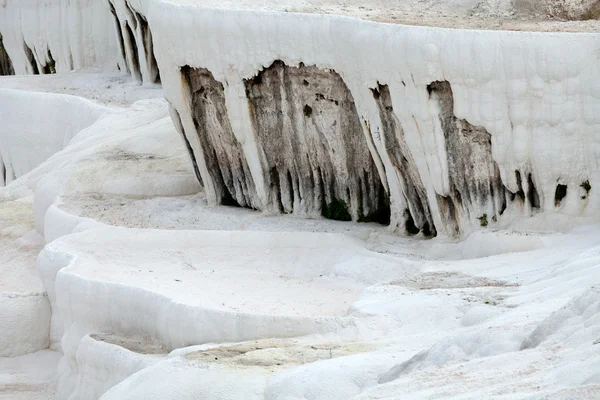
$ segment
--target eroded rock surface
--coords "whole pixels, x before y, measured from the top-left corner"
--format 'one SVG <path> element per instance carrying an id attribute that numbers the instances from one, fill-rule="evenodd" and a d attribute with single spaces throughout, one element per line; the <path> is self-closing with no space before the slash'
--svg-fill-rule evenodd
<path id="1" fill-rule="evenodd" d="M 425 236 L 435 236 L 436 232 L 427 197 L 427 193 L 414 160 L 405 139 L 404 131 L 399 120 L 394 112 L 389 87 L 385 85 L 378 85 L 378 89 L 371 89 L 377 104 L 382 124 L 386 150 L 402 185 L 402 191 L 408 206 L 404 214 L 405 222 L 405 231 L 409 234 L 415 234 L 422 231 Z"/>
<path id="2" fill-rule="evenodd" d="M 268 194 L 268 207 L 286 213 L 296 213 L 308 215 L 322 215 L 331 219 L 389 222 L 388 198 L 371 153 L 350 91 L 340 76 L 334 71 L 301 64 L 297 67 L 288 66 L 276 60 L 271 66 L 258 73 L 254 79 L 245 81 L 252 121 L 261 154 Z"/>
<path id="3" fill-rule="evenodd" d="M 467 220 L 474 224 L 478 220 L 481 225 L 485 226 L 503 213 L 506 208 L 505 190 L 501 178 L 499 168 L 492 155 L 492 148 L 491 135 L 482 127 L 475 126 L 463 119 L 457 118 L 454 114 L 454 102 L 452 90 L 450 83 L 446 81 L 436 81 L 428 86 L 431 100 L 437 103 L 441 126 L 444 134 L 448 165 L 450 188 L 450 193 L 444 196 L 438 195 L 438 203 L 447 231 L 459 237 L 461 233 L 461 221 Z"/>
<path id="4" fill-rule="evenodd" d="M 191 94 L 191 112 L 195 128 L 202 147 L 202 154 L 216 194 L 216 200 L 218 204 L 239 206 L 253 208 L 260 208 L 253 179 L 241 145 L 233 133 L 228 117 L 223 84 L 215 80 L 208 69 L 184 67 L 181 72 Z"/>

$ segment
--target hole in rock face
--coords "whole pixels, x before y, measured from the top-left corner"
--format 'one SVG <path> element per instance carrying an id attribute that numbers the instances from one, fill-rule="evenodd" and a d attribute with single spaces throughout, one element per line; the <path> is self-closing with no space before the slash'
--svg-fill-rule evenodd
<path id="1" fill-rule="evenodd" d="M 24 49 L 26 57 L 31 68 L 32 73 L 35 75 L 39 75 L 39 69 L 32 50 L 28 47 L 26 43 L 24 43 Z"/>
<path id="2" fill-rule="evenodd" d="M 117 15 L 116 10 L 113 3 L 109 1 L 109 5 L 112 16 L 113 15 L 116 32 L 120 50 L 123 59 L 125 63 L 125 67 L 127 72 L 131 72 L 127 63 L 127 59 L 125 46 L 123 34 L 120 21 Z"/>
<path id="3" fill-rule="evenodd" d="M 458 119 L 454 114 L 454 101 L 452 89 L 450 83 L 446 81 L 436 81 L 427 86 L 431 101 L 438 102 L 440 123 L 444 134 L 448 163 L 451 202 L 444 200 L 447 204 L 442 207 L 449 211 L 454 208 L 454 213 L 447 216 L 441 215 L 448 223 L 451 231 L 456 231 L 454 224 L 461 215 L 471 219 L 481 217 L 469 211 L 477 208 L 486 208 L 494 211 L 488 216 L 494 221 L 502 208 L 505 201 L 505 189 L 500 176 L 500 171 L 492 155 L 492 147 L 491 136 L 483 127 L 475 126 L 463 119 Z M 476 219 L 472 223 L 480 223 Z M 450 202 L 454 207 L 450 207 Z"/>
<path id="4" fill-rule="evenodd" d="M 142 15 L 136 12 L 135 14 L 141 29 L 141 31 L 144 43 L 143 43 L 146 59 L 147 67 L 148 65 L 149 78 L 152 83 L 160 83 L 160 73 L 153 49 L 153 43 L 152 34 L 150 29 L 146 18 Z"/>
<path id="5" fill-rule="evenodd" d="M 409 206 L 409 211 L 404 213 L 405 219 L 410 217 L 410 221 L 405 220 L 405 226 L 407 234 L 415 234 L 414 228 L 428 236 L 435 236 L 436 232 L 428 201 L 427 194 L 416 165 L 405 139 L 404 131 L 393 109 L 391 94 L 387 85 L 378 84 L 377 88 L 371 90 L 376 101 L 381 119 L 386 152 L 387 152 L 399 178 L 403 194 Z"/>
<path id="6" fill-rule="evenodd" d="M 132 73 L 135 79 L 141 82 L 142 80 L 140 69 L 139 56 L 138 49 L 134 34 L 127 21 L 125 24 L 125 39 L 129 45 L 130 54 L 131 58 L 131 65 Z"/>
<path id="7" fill-rule="evenodd" d="M 301 64 L 297 67 L 287 66 L 281 61 L 276 61 L 270 66 L 262 70 L 254 77 L 245 81 L 252 122 L 265 171 L 278 170 L 277 174 L 266 175 L 269 207 L 275 209 L 281 207 L 285 213 L 296 212 L 314 216 L 319 215 L 334 219 L 360 221 L 382 215 L 389 216 L 388 195 L 383 186 L 375 162 L 372 157 L 351 93 L 340 76 L 334 71 Z"/>
<path id="8" fill-rule="evenodd" d="M 12 62 L 9 56 L 4 47 L 2 35 L 0 33 L 0 75 L 14 75 L 15 73 Z"/>
<path id="9" fill-rule="evenodd" d="M 555 206 L 557 207 L 561 205 L 562 200 L 566 197 L 567 193 L 567 185 L 558 184 L 556 188 L 555 195 Z"/>
<path id="10" fill-rule="evenodd" d="M 204 159 L 208 172 L 209 177 L 203 177 L 203 180 L 210 179 L 214 188 L 215 203 L 225 205 L 234 205 L 251 208 L 259 208 L 258 200 L 253 179 L 241 145 L 233 133 L 228 116 L 223 85 L 215 80 L 211 72 L 204 68 L 192 68 L 188 66 L 181 67 L 182 77 L 189 91 L 191 100 L 191 113 L 202 150 Z"/>

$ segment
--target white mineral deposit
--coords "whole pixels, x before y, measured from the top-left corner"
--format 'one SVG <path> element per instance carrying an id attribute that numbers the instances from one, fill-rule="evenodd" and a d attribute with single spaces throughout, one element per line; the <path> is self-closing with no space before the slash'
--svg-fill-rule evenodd
<path id="1" fill-rule="evenodd" d="M 339 400 L 412 399 L 600 400 L 600 0 L 0 0 L 0 400 Z"/>

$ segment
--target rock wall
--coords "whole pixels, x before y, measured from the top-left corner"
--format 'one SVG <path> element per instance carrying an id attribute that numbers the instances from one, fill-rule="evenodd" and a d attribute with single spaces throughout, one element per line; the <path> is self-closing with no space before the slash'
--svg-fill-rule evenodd
<path id="1" fill-rule="evenodd" d="M 595 34 L 544 33 L 450 30 L 382 24 L 348 18 L 317 15 L 267 14 L 228 10 L 213 10 L 151 2 L 145 14 L 154 34 L 153 45 L 165 93 L 179 121 L 209 199 L 214 204 L 226 204 L 233 198 L 236 204 L 261 210 L 357 221 L 372 220 L 388 224 L 396 233 L 463 237 L 476 230 L 504 226 L 516 218 L 529 217 L 541 212 L 593 217 L 600 202 L 593 192 L 600 179 L 595 133 L 600 126 L 600 95 L 594 83 L 600 76 L 597 57 L 600 45 Z M 190 84 L 189 70 L 203 75 L 204 82 L 196 86 Z M 556 57 L 568 51 L 570 59 Z"/>

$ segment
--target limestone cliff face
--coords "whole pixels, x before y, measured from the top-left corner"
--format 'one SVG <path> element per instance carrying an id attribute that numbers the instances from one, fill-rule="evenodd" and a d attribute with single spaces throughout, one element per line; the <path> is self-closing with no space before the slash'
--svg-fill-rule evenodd
<path id="1" fill-rule="evenodd" d="M 396 233 L 464 237 L 475 230 L 506 226 L 516 218 L 528 218 L 539 212 L 593 217 L 600 201 L 594 193 L 600 179 L 596 133 L 600 126 L 600 89 L 592 83 L 600 79 L 597 56 L 600 46 L 596 34 L 543 33 L 453 30 L 385 24 L 328 16 L 199 9 L 162 2 L 150 7 L 147 19 L 153 33 L 153 46 L 163 86 L 210 204 L 232 204 L 268 212 L 385 223 Z M 567 51 L 572 57 L 556 58 Z"/>

